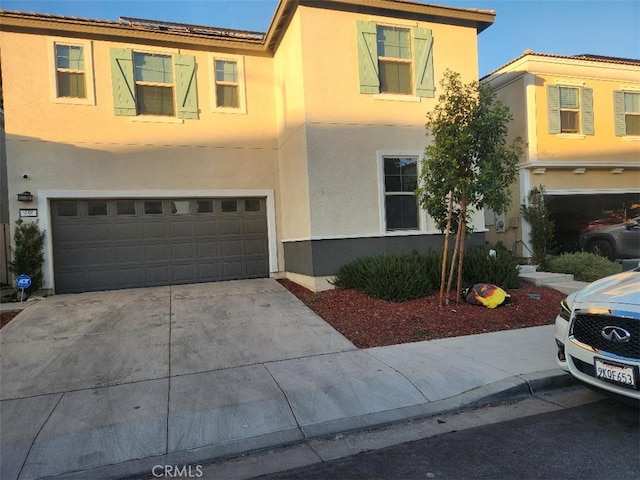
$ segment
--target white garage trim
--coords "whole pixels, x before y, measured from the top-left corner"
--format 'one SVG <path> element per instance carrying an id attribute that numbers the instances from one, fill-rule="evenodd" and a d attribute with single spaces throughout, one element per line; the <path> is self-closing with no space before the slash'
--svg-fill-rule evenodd
<path id="1" fill-rule="evenodd" d="M 54 289 L 53 246 L 51 231 L 51 214 L 49 201 L 61 199 L 86 199 L 99 198 L 112 199 L 125 198 L 132 199 L 155 198 L 195 198 L 218 197 L 266 197 L 269 258 L 269 270 L 272 274 L 278 270 L 275 205 L 275 195 L 273 190 L 44 190 L 36 192 L 39 212 L 43 212 L 39 220 L 40 228 L 46 232 L 43 272 L 43 289 Z"/>

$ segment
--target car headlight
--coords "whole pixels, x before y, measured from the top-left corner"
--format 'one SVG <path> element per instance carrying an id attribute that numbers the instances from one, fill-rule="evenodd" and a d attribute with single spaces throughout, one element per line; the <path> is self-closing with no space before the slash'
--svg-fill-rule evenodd
<path id="1" fill-rule="evenodd" d="M 571 317 L 571 307 L 570 307 L 568 302 L 568 298 L 565 298 L 565 299 L 561 301 L 560 306 L 561 307 L 559 315 L 562 318 L 567 321 L 570 321 Z"/>

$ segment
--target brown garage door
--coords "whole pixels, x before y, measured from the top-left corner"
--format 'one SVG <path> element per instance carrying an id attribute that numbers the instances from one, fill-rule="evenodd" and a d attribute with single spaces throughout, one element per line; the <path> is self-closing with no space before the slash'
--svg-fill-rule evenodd
<path id="1" fill-rule="evenodd" d="M 52 231 L 55 289 L 57 293 L 79 292 L 263 277 L 268 276 L 268 245 L 265 198 L 211 198 L 207 199 L 115 199 L 57 200 L 51 202 Z"/>

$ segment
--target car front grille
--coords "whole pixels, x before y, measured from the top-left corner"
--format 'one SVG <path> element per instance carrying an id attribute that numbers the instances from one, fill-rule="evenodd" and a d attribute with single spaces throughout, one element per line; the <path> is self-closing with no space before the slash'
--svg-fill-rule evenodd
<path id="1" fill-rule="evenodd" d="M 578 313 L 574 319 L 572 327 L 572 336 L 578 341 L 602 352 L 607 352 L 619 356 L 632 359 L 640 359 L 640 319 L 598 314 L 584 314 Z M 602 334 L 602 329 L 608 326 L 622 327 L 632 335 L 627 343 L 618 343 L 605 339 Z"/>

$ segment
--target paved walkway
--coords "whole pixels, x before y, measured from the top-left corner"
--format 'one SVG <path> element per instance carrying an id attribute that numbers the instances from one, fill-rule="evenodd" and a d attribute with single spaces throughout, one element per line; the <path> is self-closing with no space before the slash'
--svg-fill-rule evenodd
<path id="1" fill-rule="evenodd" d="M 553 326 L 549 326 L 359 350 L 272 279 L 53 296 L 30 306 L 0 332 L 2 350 L 0 404 L 0 479 L 25 479 L 59 476 L 66 478 L 112 478 L 149 474 L 154 465 L 191 464 L 360 428 L 426 416 L 566 382 L 568 376 L 555 367 Z"/>

